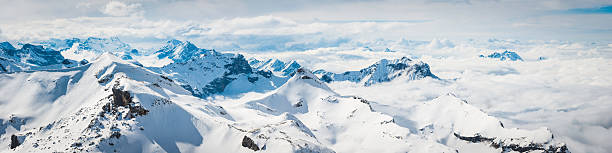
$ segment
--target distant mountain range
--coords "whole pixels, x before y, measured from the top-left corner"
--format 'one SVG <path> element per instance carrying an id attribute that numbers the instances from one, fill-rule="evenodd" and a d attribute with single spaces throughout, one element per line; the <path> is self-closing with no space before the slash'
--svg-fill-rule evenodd
<path id="1" fill-rule="evenodd" d="M 403 58 L 391 60 L 383 59 L 368 67 L 357 71 L 349 71 L 342 73 L 337 74 L 337 73 L 328 72 L 324 70 L 318 70 L 313 73 L 319 74 L 322 80 L 326 82 L 339 81 L 348 81 L 362 84 L 366 86 L 369 86 L 373 84 L 392 81 L 397 78 L 403 78 L 406 80 L 416 80 L 425 78 L 430 77 L 428 78 L 438 79 L 438 77 L 431 73 L 429 65 L 423 62 L 419 61 L 414 61 L 406 57 L 401 57 Z"/>

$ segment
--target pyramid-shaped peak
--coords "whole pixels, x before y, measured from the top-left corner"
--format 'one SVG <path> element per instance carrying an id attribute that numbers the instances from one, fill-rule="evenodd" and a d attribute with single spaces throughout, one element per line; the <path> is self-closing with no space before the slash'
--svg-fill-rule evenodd
<path id="1" fill-rule="evenodd" d="M 2 49 L 15 50 L 15 48 L 8 42 L 1 42 L 0 45 L 0 49 Z"/>
<path id="2" fill-rule="evenodd" d="M 303 68 L 298 68 L 293 76 L 286 84 L 286 85 L 295 84 L 295 82 L 302 82 L 307 83 L 315 87 L 321 88 L 333 92 L 328 86 L 309 70 L 305 68 L 301 67 Z"/>

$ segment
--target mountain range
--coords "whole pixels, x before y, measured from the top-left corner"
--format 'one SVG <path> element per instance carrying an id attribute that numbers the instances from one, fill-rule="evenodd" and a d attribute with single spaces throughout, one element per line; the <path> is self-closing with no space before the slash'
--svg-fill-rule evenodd
<path id="1" fill-rule="evenodd" d="M 337 74 L 321 70 L 313 72 L 303 67 L 295 61 L 285 62 L 275 59 L 262 60 L 252 59 L 247 60 L 243 55 L 199 48 L 188 41 L 171 40 L 158 50 L 148 55 L 140 55 L 127 59 L 113 51 L 104 50 L 99 54 L 87 55 L 91 62 L 78 62 L 64 58 L 63 53 L 71 49 L 56 50 L 26 43 L 18 50 L 9 43 L 0 43 L 0 57 L 4 71 L 0 71 L 0 114 L 8 118 L 0 117 L 0 145 L 0 152 L 448 152 L 569 152 L 567 147 L 553 137 L 553 133 L 547 128 L 528 130 L 504 127 L 502 122 L 452 94 L 443 95 L 426 102 L 414 106 L 409 113 L 408 121 L 398 121 L 392 116 L 379 112 L 372 106 L 374 102 L 358 95 L 341 95 L 327 85 L 332 82 L 347 81 L 362 84 L 365 88 L 380 83 L 389 83 L 427 78 L 440 79 L 432 73 L 428 64 L 404 57 L 391 60 L 383 59 L 364 69 Z M 136 61 L 141 57 L 173 61 L 162 66 L 145 66 Z M 209 98 L 216 95 L 227 96 L 231 101 Z M 258 92 L 255 96 L 238 96 L 248 92 Z M 91 46 L 96 46 L 94 41 L 88 41 Z"/>

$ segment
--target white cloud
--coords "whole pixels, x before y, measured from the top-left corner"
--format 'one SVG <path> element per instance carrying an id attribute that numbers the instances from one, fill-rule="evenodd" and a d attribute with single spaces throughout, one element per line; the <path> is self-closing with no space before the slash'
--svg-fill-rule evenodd
<path id="1" fill-rule="evenodd" d="M 141 16 L 144 14 L 144 10 L 142 10 L 142 8 L 141 4 L 137 3 L 130 4 L 126 4 L 122 2 L 116 1 L 109 1 L 101 10 L 101 12 L 107 15 L 114 16 Z"/>

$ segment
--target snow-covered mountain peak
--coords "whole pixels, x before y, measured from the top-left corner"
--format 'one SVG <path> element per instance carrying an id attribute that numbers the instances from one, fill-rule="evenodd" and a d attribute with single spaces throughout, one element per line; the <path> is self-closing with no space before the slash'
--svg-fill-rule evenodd
<path id="1" fill-rule="evenodd" d="M 320 70 L 314 71 L 318 74 L 321 75 L 321 79 L 326 82 L 337 81 L 349 81 L 366 85 L 364 86 L 369 86 L 373 84 L 384 82 L 388 82 L 397 78 L 404 78 L 407 80 L 416 80 L 425 78 L 429 77 L 432 78 L 437 79 L 438 77 L 431 73 L 430 68 L 428 64 L 421 61 L 415 61 L 410 59 L 406 57 L 402 57 L 402 58 L 390 60 L 388 59 L 382 59 L 368 67 L 357 71 L 349 71 L 342 73 L 337 74 Z"/>
<path id="2" fill-rule="evenodd" d="M 0 45 L 0 50 L 6 50 L 4 49 L 13 50 L 16 49 L 8 42 L 1 42 Z"/>
<path id="3" fill-rule="evenodd" d="M 191 59 L 192 57 L 197 56 L 212 50 L 201 49 L 196 46 L 190 42 L 188 41 L 182 41 L 174 39 L 167 41 L 165 46 L 164 46 L 159 50 L 155 52 L 156 56 L 160 59 L 162 59 L 166 58 L 171 59 L 176 62 L 184 62 Z"/>
<path id="4" fill-rule="evenodd" d="M 85 39 L 74 38 L 68 39 L 54 39 L 47 41 L 40 42 L 42 45 L 59 50 L 65 58 L 74 60 L 79 61 L 84 59 L 90 61 L 101 55 L 102 53 L 109 52 L 118 56 L 126 60 L 132 60 L 134 55 L 139 55 L 137 50 L 133 49 L 130 45 L 126 43 L 121 41 L 118 37 L 102 38 L 94 37 L 89 37 Z"/>
<path id="5" fill-rule="evenodd" d="M 510 61 L 525 61 L 515 52 L 514 52 L 506 50 L 507 51 L 501 52 L 503 53 L 495 52 L 494 52 L 486 56 L 484 55 L 480 55 L 479 57 L 485 58 L 483 57 L 498 59 L 501 61 L 509 60 Z"/>
<path id="6" fill-rule="evenodd" d="M 336 94 L 332 89 L 328 87 L 328 86 L 309 70 L 305 68 L 300 68 L 296 70 L 294 75 L 283 86 L 279 87 L 279 90 L 284 90 L 284 88 L 295 88 L 293 87 L 301 88 L 305 88 L 305 90 L 311 90 L 307 88 L 313 87 L 324 90 L 325 91 Z"/>
<path id="7" fill-rule="evenodd" d="M 291 76 L 298 68 L 302 67 L 298 62 L 293 60 L 286 62 L 276 59 L 259 60 L 254 58 L 250 58 L 249 60 L 249 64 L 256 70 L 269 71 L 279 76 Z"/>

